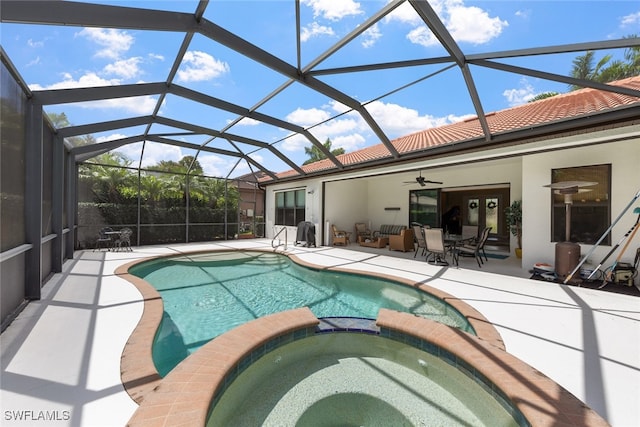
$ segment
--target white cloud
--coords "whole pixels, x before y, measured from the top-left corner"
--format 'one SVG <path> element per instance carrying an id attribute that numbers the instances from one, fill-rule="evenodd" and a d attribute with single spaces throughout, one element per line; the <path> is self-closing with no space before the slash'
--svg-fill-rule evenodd
<path id="1" fill-rule="evenodd" d="M 338 113 L 344 113 L 351 110 L 351 108 L 337 101 L 333 100 L 329 102 L 329 105 L 330 109 Z"/>
<path id="2" fill-rule="evenodd" d="M 103 72 L 108 75 L 113 75 L 127 79 L 131 79 L 136 77 L 141 74 L 141 70 L 139 66 L 143 59 L 139 57 L 132 57 L 130 58 L 116 61 L 104 67 Z"/>
<path id="3" fill-rule="evenodd" d="M 145 142 L 144 153 L 142 161 L 142 167 L 147 167 L 158 164 L 161 161 L 178 161 L 184 157 L 181 148 L 176 146 L 151 142 Z M 139 159 L 142 146 L 136 143 L 137 154 L 129 158 Z M 118 149 L 119 152 L 124 150 Z M 125 152 L 128 157 L 129 154 Z"/>
<path id="4" fill-rule="evenodd" d="M 198 161 L 202 167 L 203 171 L 207 175 L 218 177 L 225 176 L 230 168 L 229 164 L 230 162 L 235 163 L 236 159 L 235 158 L 231 159 L 225 158 L 215 154 L 208 153 L 202 152 L 198 157 Z"/>
<path id="5" fill-rule="evenodd" d="M 621 27 L 625 27 L 634 26 L 638 24 L 640 24 L 640 11 L 624 16 L 621 20 Z"/>
<path id="6" fill-rule="evenodd" d="M 237 124 L 237 125 L 242 126 L 256 126 L 261 124 L 263 122 L 261 122 L 257 120 L 245 117 L 244 118 L 240 120 Z M 230 119 L 227 123 L 231 123 Z"/>
<path id="7" fill-rule="evenodd" d="M 256 162 L 260 164 L 264 164 L 265 158 L 257 152 L 254 152 L 248 155 L 248 157 L 249 157 Z M 252 166 L 254 169 L 255 171 L 255 166 Z"/>
<path id="8" fill-rule="evenodd" d="M 407 34 L 406 38 L 412 42 L 412 43 L 427 47 L 434 46 L 439 44 L 438 40 L 429 29 L 425 25 L 420 27 L 416 27 Z"/>
<path id="9" fill-rule="evenodd" d="M 357 133 L 351 133 L 353 134 L 338 136 L 332 139 L 332 149 L 339 148 L 344 148 L 346 152 L 351 152 L 364 147 L 366 140 L 361 134 Z"/>
<path id="10" fill-rule="evenodd" d="M 529 9 L 525 9 L 527 10 L 519 10 L 515 12 L 515 16 L 520 17 L 518 18 L 528 19 L 531 15 L 532 11 Z"/>
<path id="11" fill-rule="evenodd" d="M 436 117 L 429 115 L 425 115 L 421 116 L 417 110 L 390 103 L 384 103 L 380 101 L 375 101 L 365 106 L 371 115 L 390 138 L 394 138 L 430 128 L 450 123 L 450 117 Z"/>
<path id="12" fill-rule="evenodd" d="M 32 39 L 28 39 L 27 44 L 29 47 L 34 48 L 40 48 L 44 46 L 44 41 L 35 41 Z"/>
<path id="13" fill-rule="evenodd" d="M 338 117 L 320 125 L 310 129 L 310 133 L 319 141 L 323 143 L 329 138 L 332 142 L 332 148 L 345 148 L 346 151 L 352 151 L 363 146 L 366 141 L 365 136 L 361 132 L 369 133 L 368 128 L 362 126 L 360 116 L 355 114 Z M 308 142 L 305 138 L 305 145 L 308 145 Z"/>
<path id="14" fill-rule="evenodd" d="M 352 0 L 301 0 L 303 5 L 311 7 L 313 9 L 314 19 L 319 17 L 333 21 L 337 21 L 347 16 L 352 16 L 359 15 L 363 13 L 359 3 Z"/>
<path id="15" fill-rule="evenodd" d="M 87 102 L 78 104 L 78 106 L 88 109 L 107 109 L 132 113 L 140 115 L 147 115 L 152 114 L 157 103 L 157 99 L 151 96 L 139 96 L 141 97 L 116 98 L 100 101 Z"/>
<path id="16" fill-rule="evenodd" d="M 112 134 L 105 136 L 100 136 L 96 138 L 96 142 L 99 143 L 115 140 L 120 139 L 127 138 L 128 136 L 123 134 L 115 133 L 117 134 Z"/>
<path id="17" fill-rule="evenodd" d="M 113 59 L 119 59 L 123 53 L 129 50 L 134 41 L 134 37 L 125 31 L 114 29 L 90 28 L 86 28 L 75 34 L 84 37 L 102 47 L 103 48 L 96 52 L 95 56 Z"/>
<path id="18" fill-rule="evenodd" d="M 503 21 L 497 17 L 493 18 L 489 17 L 488 13 L 477 7 L 467 7 L 459 5 L 448 9 L 449 15 L 446 25 L 453 37 L 458 42 L 468 42 L 474 44 L 482 44 L 487 42 L 500 35 L 504 27 L 508 26 L 507 21 Z"/>
<path id="19" fill-rule="evenodd" d="M 87 109 L 106 109 L 121 110 L 127 112 L 144 115 L 152 113 L 158 100 L 151 96 L 139 96 L 141 97 L 116 98 L 98 101 L 84 102 L 76 104 L 79 107 Z M 62 81 L 46 86 L 42 86 L 38 84 L 30 85 L 30 89 L 35 91 L 40 90 L 52 90 L 91 87 L 114 86 L 121 84 L 119 79 L 104 79 L 93 73 L 87 73 L 76 80 L 68 73 L 64 73 Z"/>
<path id="20" fill-rule="evenodd" d="M 177 72 L 178 80 L 183 82 L 204 81 L 213 79 L 218 77 L 230 70 L 229 66 L 226 62 L 215 59 L 214 57 L 204 52 L 198 51 L 188 51 L 184 56 L 182 63 L 181 69 Z"/>
<path id="21" fill-rule="evenodd" d="M 508 23 L 498 17 L 490 17 L 487 11 L 475 6 L 465 6 L 463 0 L 444 0 L 430 3 L 433 8 L 453 37 L 459 43 L 466 43 L 479 44 L 486 43 L 500 35 Z M 408 2 L 392 12 L 385 22 L 396 21 L 410 25 L 413 27 L 406 36 L 412 43 L 428 47 L 438 45 L 438 41 Z"/>
<path id="22" fill-rule="evenodd" d="M 536 96 L 533 86 L 525 79 L 520 80 L 521 88 L 508 89 L 503 92 L 503 95 L 507 100 L 510 106 L 515 106 L 524 104 L 528 102 Z"/>
<path id="23" fill-rule="evenodd" d="M 304 136 L 300 134 L 293 134 L 293 135 L 285 139 L 282 142 L 280 147 L 282 151 L 294 152 L 298 152 L 302 151 L 304 147 L 309 145 L 309 140 Z"/>
<path id="24" fill-rule="evenodd" d="M 300 38 L 301 42 L 307 42 L 310 38 L 325 35 L 333 36 L 335 34 L 332 28 L 330 27 L 320 25 L 316 22 L 312 22 L 312 23 L 302 28 L 301 27 Z"/>
<path id="25" fill-rule="evenodd" d="M 305 127 L 309 126 L 314 125 L 327 119 L 330 117 L 330 114 L 326 111 L 317 108 L 305 109 L 299 108 L 294 111 L 286 116 L 286 121 Z"/>
<path id="26" fill-rule="evenodd" d="M 466 114 L 461 116 L 457 116 L 452 114 L 450 114 L 446 116 L 446 120 L 450 123 L 455 123 L 466 120 L 476 117 L 476 115 L 474 114 Z"/>
<path id="27" fill-rule="evenodd" d="M 161 54 L 149 53 L 148 56 L 149 58 L 157 60 L 164 61 L 165 57 L 162 55 Z"/>
<path id="28" fill-rule="evenodd" d="M 329 138 L 332 143 L 332 148 L 344 148 L 347 153 L 364 147 L 371 142 L 378 143 L 378 138 L 372 134 L 370 127 L 358 113 L 352 111 L 316 126 L 313 125 L 324 121 L 336 113 L 345 113 L 349 108 L 337 102 L 331 102 L 323 107 L 323 109 L 314 108 L 306 110 L 299 108 L 286 117 L 289 121 L 309 127 L 313 126 L 310 131 L 316 139 L 323 143 Z M 463 120 L 471 116 L 460 117 L 451 115 L 443 117 L 436 117 L 429 115 L 420 115 L 418 111 L 413 109 L 404 107 L 397 104 L 375 101 L 366 105 L 366 108 L 383 130 L 391 139 L 426 129 Z M 309 146 L 309 142 L 303 135 L 294 135 L 282 141 L 282 150 L 292 152 L 299 152 L 305 147 Z"/>
<path id="29" fill-rule="evenodd" d="M 62 81 L 46 86 L 42 86 L 38 84 L 30 85 L 31 90 L 50 90 L 86 87 L 107 86 L 121 84 L 119 79 L 105 79 L 99 76 L 94 71 L 83 75 L 78 79 L 76 81 L 70 73 L 64 73 L 62 77 Z"/>
<path id="30" fill-rule="evenodd" d="M 26 67 L 29 67 L 40 64 L 41 60 L 40 56 L 37 56 L 36 58 L 26 64 Z"/>
<path id="31" fill-rule="evenodd" d="M 361 45 L 365 48 L 369 48 L 374 46 L 378 39 L 382 37 L 382 33 L 381 32 L 378 24 L 376 23 L 368 29 L 363 33 L 364 39 Z"/>
<path id="32" fill-rule="evenodd" d="M 138 142 L 138 143 L 123 145 L 117 148 L 116 151 L 122 154 L 132 161 L 132 166 L 137 167 L 139 163 L 140 157 L 142 150 L 143 142 Z M 96 138 L 96 142 L 101 142 L 128 137 L 130 135 L 114 134 L 112 139 L 111 136 Z"/>
<path id="33" fill-rule="evenodd" d="M 401 23 L 408 24 L 412 26 L 416 26 L 424 23 L 423 22 L 422 19 L 418 16 L 414 9 L 409 2 L 405 2 L 385 17 L 385 22 L 397 21 Z M 441 10 L 441 2 L 432 2 L 431 5 L 436 11 Z"/>

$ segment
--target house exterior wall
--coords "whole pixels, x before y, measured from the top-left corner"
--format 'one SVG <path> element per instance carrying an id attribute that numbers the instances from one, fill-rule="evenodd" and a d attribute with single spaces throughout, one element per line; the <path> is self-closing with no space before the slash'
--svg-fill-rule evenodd
<path id="1" fill-rule="evenodd" d="M 554 265 L 555 259 L 555 243 L 551 241 L 551 202 L 550 189 L 543 186 L 551 183 L 551 169 L 602 164 L 611 164 L 611 217 L 612 223 L 616 219 L 640 189 L 640 137 L 631 140 L 530 155 L 523 158 L 523 267 L 531 268 L 536 262 L 544 262 Z M 611 241 L 614 246 L 632 226 L 637 218 L 632 206 L 613 228 Z M 599 245 L 587 261 L 596 267 L 613 246 Z M 640 244 L 640 239 L 636 238 L 623 258 L 627 262 L 632 262 L 636 249 Z M 593 245 L 581 245 L 581 254 L 585 255 L 592 249 Z M 608 263 L 613 262 L 618 252 L 609 259 Z M 633 206 L 640 207 L 640 201 Z"/>

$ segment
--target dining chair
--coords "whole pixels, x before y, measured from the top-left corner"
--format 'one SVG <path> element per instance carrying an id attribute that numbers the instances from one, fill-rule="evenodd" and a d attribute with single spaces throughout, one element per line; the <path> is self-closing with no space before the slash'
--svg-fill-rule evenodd
<path id="1" fill-rule="evenodd" d="M 477 225 L 463 225 L 462 228 L 462 233 L 461 233 L 463 241 L 466 243 L 473 244 L 477 242 L 478 240 L 478 232 L 479 230 Z"/>
<path id="2" fill-rule="evenodd" d="M 447 249 L 444 243 L 444 236 L 442 228 L 430 228 L 428 229 L 424 229 L 424 233 L 427 249 L 427 263 L 435 265 L 443 266 L 450 265 L 446 260 Z"/>
<path id="3" fill-rule="evenodd" d="M 108 232 L 112 232 L 114 230 L 110 227 L 104 227 L 99 231 L 93 251 L 98 250 L 105 247 L 108 251 L 112 243 L 112 239 Z"/>
<path id="4" fill-rule="evenodd" d="M 492 227 L 487 227 L 483 229 L 483 230 L 477 243 L 473 244 L 464 244 L 456 248 L 456 256 L 474 256 L 477 262 L 480 268 L 484 262 L 482 259 L 483 254 L 485 258 L 488 262 L 488 258 L 484 249 L 487 240 Z"/>
<path id="5" fill-rule="evenodd" d="M 427 245 L 424 233 L 424 229 L 422 226 L 415 225 L 411 227 L 414 229 L 414 238 L 416 242 L 416 246 L 414 256 L 416 258 L 419 249 L 423 249 L 422 250 L 421 256 L 425 256 L 427 252 Z"/>

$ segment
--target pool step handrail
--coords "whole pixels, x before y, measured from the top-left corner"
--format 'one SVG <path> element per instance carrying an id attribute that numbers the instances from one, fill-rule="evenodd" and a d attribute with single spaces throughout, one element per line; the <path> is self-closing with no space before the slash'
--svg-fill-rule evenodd
<path id="1" fill-rule="evenodd" d="M 284 250 L 287 250 L 287 244 L 288 240 L 287 231 L 287 227 L 283 227 L 277 232 L 272 240 L 271 244 L 274 249 L 276 249 L 281 246 L 284 246 Z M 281 241 L 279 237 L 280 235 L 284 230 L 284 245 Z M 278 241 L 277 246 L 275 243 L 276 239 L 278 239 Z M 275 226 L 274 229 L 275 231 Z"/>

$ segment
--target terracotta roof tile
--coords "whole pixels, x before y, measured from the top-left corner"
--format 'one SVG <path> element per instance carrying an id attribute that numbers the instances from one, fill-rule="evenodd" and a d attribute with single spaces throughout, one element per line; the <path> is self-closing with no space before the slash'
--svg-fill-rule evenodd
<path id="1" fill-rule="evenodd" d="M 596 89 L 587 88 L 559 95 L 492 113 L 485 114 L 491 134 L 497 134 L 582 116 L 639 103 L 640 98 Z M 391 142 L 400 154 L 409 153 L 447 144 L 470 140 L 484 136 L 479 120 L 475 118 L 421 131 L 395 139 Z M 345 165 L 352 165 L 390 157 L 391 155 L 382 143 L 335 157 Z M 330 160 L 326 159 L 314 163 L 302 166 L 303 171 L 310 173 L 336 168 Z M 607 84 L 640 90 L 640 75 Z M 281 178 L 295 176 L 295 170 L 276 174 Z"/>

